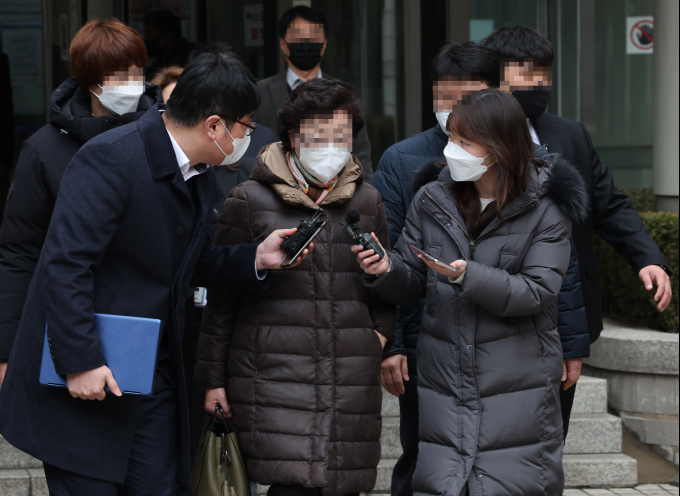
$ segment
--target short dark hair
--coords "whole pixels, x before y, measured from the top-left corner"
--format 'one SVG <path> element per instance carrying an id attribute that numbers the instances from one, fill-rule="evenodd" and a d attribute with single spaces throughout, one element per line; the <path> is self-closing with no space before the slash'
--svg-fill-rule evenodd
<path id="1" fill-rule="evenodd" d="M 143 23 L 153 25 L 159 32 L 164 33 L 170 31 L 172 39 L 178 40 L 182 37 L 181 21 L 177 16 L 168 10 L 160 10 L 147 13 L 143 18 Z"/>
<path id="2" fill-rule="evenodd" d="M 197 57 L 205 53 L 212 53 L 229 58 L 234 58 L 243 62 L 243 58 L 240 53 L 235 50 L 232 45 L 226 42 L 213 42 L 206 45 L 200 45 L 195 49 L 191 51 L 186 60 L 185 66 L 187 65 Z"/>
<path id="3" fill-rule="evenodd" d="M 334 78 L 316 78 L 300 84 L 293 90 L 288 101 L 278 113 L 279 124 L 278 133 L 285 151 L 291 151 L 291 144 L 288 131 L 299 131 L 301 120 L 314 115 L 328 114 L 338 110 L 345 110 L 351 115 L 354 139 L 364 124 L 360 103 L 356 89 L 349 83 Z"/>
<path id="4" fill-rule="evenodd" d="M 500 61 L 498 56 L 491 50 L 475 42 L 469 41 L 464 43 L 449 42 L 440 49 L 430 65 L 430 75 L 433 82 L 446 76 L 465 77 L 481 80 L 490 87 L 498 87 L 500 83 Z"/>
<path id="5" fill-rule="evenodd" d="M 515 26 L 511 27 L 503 27 L 496 30 L 481 41 L 481 44 L 495 52 L 500 58 L 502 62 L 514 61 L 521 62 L 526 59 L 532 59 L 535 65 L 547 67 L 552 67 L 554 55 L 552 47 L 548 39 L 536 30 L 523 26 Z"/>
<path id="6" fill-rule="evenodd" d="M 197 57 L 184 69 L 170 98 L 166 104 L 166 114 L 181 126 L 192 127 L 212 115 L 220 116 L 228 127 L 238 119 L 254 111 L 260 104 L 260 91 L 251 73 L 245 65 L 237 59 L 229 58 L 213 53 L 206 53 Z"/>
<path id="7" fill-rule="evenodd" d="M 290 9 L 284 13 L 279 22 L 279 37 L 285 39 L 289 26 L 296 18 L 301 18 L 311 23 L 323 25 L 324 37 L 328 36 L 329 26 L 325 18 L 321 12 L 313 8 L 301 5 L 299 5 Z"/>

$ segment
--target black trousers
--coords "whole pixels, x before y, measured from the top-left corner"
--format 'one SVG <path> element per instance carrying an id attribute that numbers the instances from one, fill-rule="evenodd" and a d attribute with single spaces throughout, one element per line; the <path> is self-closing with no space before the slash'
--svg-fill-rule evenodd
<path id="1" fill-rule="evenodd" d="M 323 493 L 321 488 L 311 488 L 296 484 L 274 484 L 269 487 L 267 495 L 270 496 L 319 496 Z M 345 495 L 348 496 L 358 496 L 359 492 L 352 495 Z"/>
<path id="2" fill-rule="evenodd" d="M 44 468 L 50 496 L 174 496 L 176 492 L 176 484 L 178 449 L 177 445 L 178 419 L 178 401 L 175 389 L 163 375 L 157 373 L 155 377 L 154 393 L 143 400 L 143 410 L 136 428 L 131 450 L 124 485 L 94 479 L 70 472 L 45 463 Z"/>
<path id="3" fill-rule="evenodd" d="M 560 389 L 561 410 L 562 414 L 563 426 L 563 430 L 564 438 L 566 439 L 568 431 L 571 412 L 572 411 L 577 383 L 568 389 L 564 390 Z"/>
<path id="4" fill-rule="evenodd" d="M 403 451 L 393 470 L 391 492 L 392 496 L 411 496 L 413 492 L 411 487 L 412 479 L 416 466 L 418 452 L 419 434 L 418 418 L 419 420 L 418 399 L 401 395 L 399 399 L 400 411 L 400 438 Z M 570 417 L 575 395 L 576 385 L 566 390 L 560 389 L 560 395 L 564 437 L 566 438 L 568 430 Z M 466 488 L 461 496 L 467 494 Z"/>

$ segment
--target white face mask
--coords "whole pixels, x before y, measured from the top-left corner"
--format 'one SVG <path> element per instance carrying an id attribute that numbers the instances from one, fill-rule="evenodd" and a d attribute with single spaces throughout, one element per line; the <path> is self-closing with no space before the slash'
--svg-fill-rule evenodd
<path id="1" fill-rule="evenodd" d="M 443 132 L 448 136 L 449 134 L 447 130 L 447 124 L 448 118 L 451 113 L 452 112 L 436 112 L 435 114 L 438 122 Z"/>
<path id="2" fill-rule="evenodd" d="M 116 115 L 121 115 L 136 111 L 141 97 L 144 92 L 144 82 L 134 82 L 130 84 L 113 86 L 112 89 L 98 85 L 103 91 L 100 95 L 93 93 L 99 100 L 104 108 Z"/>
<path id="3" fill-rule="evenodd" d="M 226 154 L 215 140 L 213 140 L 222 153 L 226 156 L 221 163 L 222 166 L 227 165 L 233 164 L 240 160 L 246 151 L 249 145 L 250 140 L 250 136 L 246 135 L 242 138 L 237 139 L 233 137 L 222 120 L 220 120 L 224 127 L 227 132 L 232 139 L 233 150 L 231 154 Z"/>
<path id="4" fill-rule="evenodd" d="M 462 182 L 469 181 L 474 182 L 481 178 L 482 176 L 492 164 L 483 167 L 482 163 L 490 154 L 485 157 L 477 157 L 471 154 L 458 145 L 451 142 L 449 142 L 443 151 L 453 180 L 457 182 Z"/>
<path id="5" fill-rule="evenodd" d="M 324 184 L 326 184 L 342 170 L 350 158 L 350 149 L 347 147 L 342 147 L 337 144 L 329 143 L 320 148 L 300 147 L 299 158 L 301 164 L 304 169 Z"/>

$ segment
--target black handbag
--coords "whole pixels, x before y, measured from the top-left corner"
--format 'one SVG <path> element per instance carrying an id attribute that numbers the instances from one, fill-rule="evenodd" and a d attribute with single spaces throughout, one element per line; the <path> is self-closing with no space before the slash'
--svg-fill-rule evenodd
<path id="1" fill-rule="evenodd" d="M 214 415 L 207 414 L 204 424 L 203 432 L 191 473 L 192 487 L 192 496 L 251 496 L 250 483 L 235 431 L 226 418 L 219 404 Z M 217 416 L 218 412 L 222 415 L 222 421 Z"/>

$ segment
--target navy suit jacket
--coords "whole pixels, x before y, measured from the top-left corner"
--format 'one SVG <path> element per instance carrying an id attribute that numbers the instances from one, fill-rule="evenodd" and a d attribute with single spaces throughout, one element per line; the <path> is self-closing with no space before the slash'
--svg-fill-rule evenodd
<path id="1" fill-rule="evenodd" d="M 189 286 L 240 286 L 256 289 L 262 286 L 255 273 L 256 244 L 215 246 L 209 234 L 217 185 L 213 169 L 193 178 L 197 201 L 193 201 L 182 176 L 159 110 L 163 104 L 152 107 L 139 121 L 105 133 L 89 141 L 76 154 L 66 169 L 42 254 L 32 282 L 0 396 L 0 433 L 12 444 L 39 459 L 63 469 L 101 480 L 123 483 L 130 449 L 143 398 L 127 395 L 119 398 L 109 394 L 103 402 L 73 399 L 66 389 L 43 386 L 37 383 L 46 322 L 57 372 L 63 375 L 92 369 L 105 364 L 93 323 L 94 312 L 161 319 L 163 332 L 169 339 L 171 360 L 177 381 L 180 417 L 181 460 L 178 483 L 189 484 L 189 421 L 181 345 L 186 295 Z"/>

